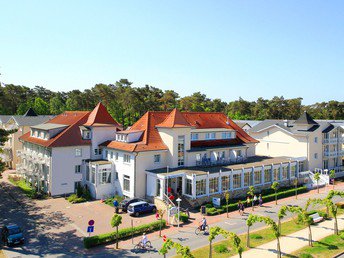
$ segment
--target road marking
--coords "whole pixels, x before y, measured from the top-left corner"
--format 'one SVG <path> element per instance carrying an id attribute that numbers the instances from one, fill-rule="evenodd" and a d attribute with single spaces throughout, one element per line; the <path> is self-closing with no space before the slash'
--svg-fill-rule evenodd
<path id="1" fill-rule="evenodd" d="M 76 224 L 73 223 L 69 224 L 73 227 L 84 236 L 86 237 L 89 236 L 85 233 L 83 233 L 85 232 L 81 230 Z"/>
<path id="2" fill-rule="evenodd" d="M 235 225 L 236 223 L 225 222 L 225 224 L 231 225 Z"/>

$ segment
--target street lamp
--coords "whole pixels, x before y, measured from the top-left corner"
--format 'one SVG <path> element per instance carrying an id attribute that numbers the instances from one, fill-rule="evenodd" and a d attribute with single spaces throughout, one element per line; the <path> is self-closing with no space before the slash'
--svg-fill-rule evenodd
<path id="1" fill-rule="evenodd" d="M 180 219 L 180 202 L 182 201 L 178 196 L 178 199 L 176 200 L 178 204 L 178 227 L 179 229 Z"/>

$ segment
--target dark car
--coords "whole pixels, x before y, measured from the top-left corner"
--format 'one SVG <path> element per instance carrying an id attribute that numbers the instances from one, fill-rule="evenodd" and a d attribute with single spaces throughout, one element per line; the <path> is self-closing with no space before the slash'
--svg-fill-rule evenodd
<path id="1" fill-rule="evenodd" d="M 141 214 L 146 213 L 156 213 L 157 210 L 155 205 L 154 204 L 150 204 L 144 201 L 139 202 L 133 203 L 128 206 L 128 213 L 137 217 Z"/>
<path id="2" fill-rule="evenodd" d="M 23 244 L 24 242 L 24 238 L 23 233 L 20 227 L 15 224 L 11 224 L 3 227 L 1 232 L 2 238 L 3 244 L 4 242 L 7 246 L 11 246 L 17 244 Z"/>
<path id="3" fill-rule="evenodd" d="M 121 208 L 123 212 L 127 212 L 128 206 L 133 203 L 144 201 L 143 199 L 137 198 L 127 198 L 123 200 L 119 203 L 119 208 Z"/>

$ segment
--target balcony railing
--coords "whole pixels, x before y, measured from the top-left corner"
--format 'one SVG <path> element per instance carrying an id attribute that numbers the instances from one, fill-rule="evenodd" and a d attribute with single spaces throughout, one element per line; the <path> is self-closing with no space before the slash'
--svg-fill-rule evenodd
<path id="1" fill-rule="evenodd" d="M 323 142 L 325 144 L 334 144 L 338 143 L 338 138 L 327 138 L 329 139 L 324 139 Z"/>
<path id="2" fill-rule="evenodd" d="M 196 160 L 196 166 L 212 166 L 227 165 L 240 163 L 246 160 L 246 158 L 239 156 L 235 159 L 230 159 L 218 158 L 220 159 L 213 160 L 210 158 L 204 158 L 201 160 Z"/>
<path id="3" fill-rule="evenodd" d="M 336 151 L 324 151 L 324 156 L 327 157 L 333 157 L 338 155 L 338 152 Z"/>

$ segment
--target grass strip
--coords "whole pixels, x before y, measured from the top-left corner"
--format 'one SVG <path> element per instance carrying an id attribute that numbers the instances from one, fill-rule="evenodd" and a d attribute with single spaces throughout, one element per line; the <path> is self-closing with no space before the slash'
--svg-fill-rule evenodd
<path id="1" fill-rule="evenodd" d="M 34 189 L 29 186 L 25 181 L 26 180 L 21 179 L 17 180 L 12 177 L 9 177 L 8 180 L 14 185 L 19 187 L 24 194 L 31 198 L 33 198 L 35 195 L 36 194 Z"/>

